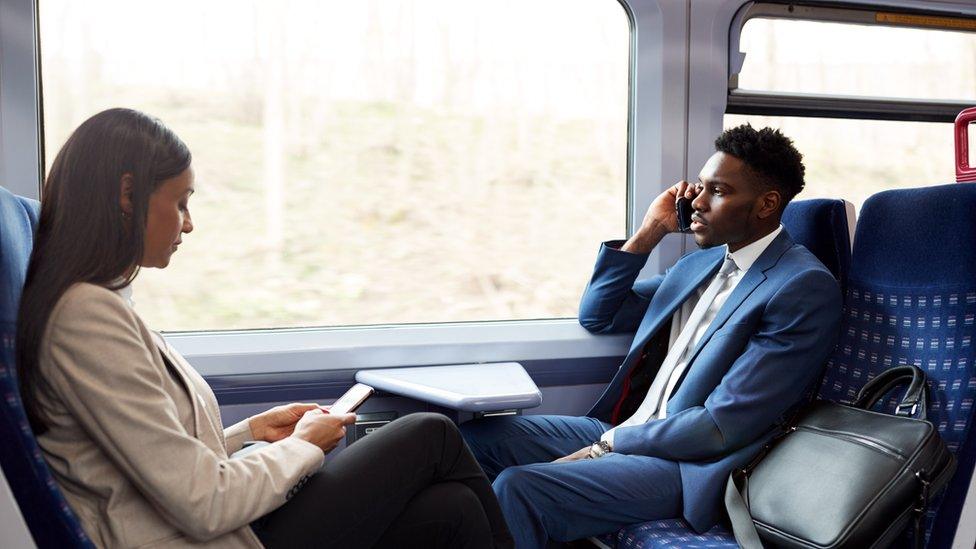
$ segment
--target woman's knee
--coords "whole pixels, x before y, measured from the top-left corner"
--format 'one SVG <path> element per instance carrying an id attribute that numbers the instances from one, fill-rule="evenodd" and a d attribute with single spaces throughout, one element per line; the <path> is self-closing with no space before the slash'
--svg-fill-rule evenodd
<path id="1" fill-rule="evenodd" d="M 420 437 L 431 436 L 441 436 L 446 433 L 449 436 L 460 436 L 457 427 L 451 419 L 441 414 L 426 412 L 420 412 L 407 415 L 399 420 L 401 427 Z"/>
<path id="2" fill-rule="evenodd" d="M 415 428 L 431 427 L 437 425 L 449 424 L 453 425 L 453 422 L 448 417 L 441 414 L 430 412 L 418 412 L 411 413 L 395 421 L 394 423 Z"/>
<path id="3" fill-rule="evenodd" d="M 397 543 L 413 546 L 412 541 L 423 540 L 424 545 L 431 547 L 469 547 L 490 546 L 491 531 L 485 511 L 480 501 L 470 488 L 460 482 L 444 482 L 431 485 L 416 495 L 407 508 L 385 537 L 390 538 L 398 538 Z"/>
<path id="4" fill-rule="evenodd" d="M 458 482 L 440 482 L 432 485 L 426 489 L 424 494 L 430 503 L 431 509 L 431 517 L 454 517 L 456 521 L 461 521 L 466 517 L 484 515 L 483 505 L 474 492 L 465 484 Z"/>

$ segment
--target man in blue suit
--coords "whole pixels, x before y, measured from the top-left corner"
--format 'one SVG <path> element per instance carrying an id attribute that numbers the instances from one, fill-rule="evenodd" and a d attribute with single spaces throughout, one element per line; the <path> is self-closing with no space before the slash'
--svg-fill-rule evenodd
<path id="1" fill-rule="evenodd" d="M 628 354 L 602 397 L 585 417 L 553 416 L 507 416 L 468 422 L 461 429 L 493 484 L 519 548 L 545 547 L 549 540 L 567 541 L 608 532 L 633 523 L 682 516 L 697 532 L 708 530 L 720 520 L 722 495 L 729 472 L 746 464 L 816 381 L 837 339 L 841 315 L 841 294 L 835 278 L 808 250 L 794 243 L 779 222 L 786 204 L 804 187 L 802 157 L 780 131 L 741 126 L 725 131 L 716 141 L 716 152 L 704 165 L 697 184 L 677 183 L 652 202 L 640 228 L 629 240 L 605 242 L 599 253 L 593 275 L 581 301 L 579 319 L 585 328 L 597 334 L 636 333 Z M 664 274 L 636 281 L 650 253 L 666 234 L 677 231 L 675 201 L 682 196 L 693 200 L 692 231 L 700 250 L 683 257 Z"/>

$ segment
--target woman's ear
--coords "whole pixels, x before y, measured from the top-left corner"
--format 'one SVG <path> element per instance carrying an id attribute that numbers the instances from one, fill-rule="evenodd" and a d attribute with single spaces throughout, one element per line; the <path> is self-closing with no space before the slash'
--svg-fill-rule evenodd
<path id="1" fill-rule="evenodd" d="M 133 178 L 131 174 L 127 173 L 122 175 L 120 182 L 120 206 L 123 218 L 127 219 L 131 218 L 133 210 L 132 198 Z"/>

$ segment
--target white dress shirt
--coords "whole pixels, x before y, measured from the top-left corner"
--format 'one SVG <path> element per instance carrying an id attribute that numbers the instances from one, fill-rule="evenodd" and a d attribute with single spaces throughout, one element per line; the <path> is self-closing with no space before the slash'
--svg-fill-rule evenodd
<path id="1" fill-rule="evenodd" d="M 614 431 L 618 428 L 638 425 L 653 419 L 662 419 L 667 417 L 667 402 L 688 366 L 689 353 L 693 351 L 719 311 L 744 275 L 783 229 L 781 224 L 774 231 L 754 242 L 730 254 L 726 245 L 726 258 L 732 260 L 737 268 L 730 273 L 725 280 L 720 280 L 722 274 L 718 273 L 695 291 L 691 295 L 673 315 L 669 343 L 669 351 L 643 402 L 632 416 L 603 434 L 601 438 L 613 446 Z M 694 316 L 701 297 L 711 285 L 719 285 L 718 292 L 710 304 L 701 303 L 701 307 L 708 307 L 700 313 L 702 319 L 693 326 L 686 324 Z M 688 344 L 679 348 L 674 345 L 680 340 L 689 340 Z M 684 330 L 691 330 L 690 334 L 684 334 Z"/>

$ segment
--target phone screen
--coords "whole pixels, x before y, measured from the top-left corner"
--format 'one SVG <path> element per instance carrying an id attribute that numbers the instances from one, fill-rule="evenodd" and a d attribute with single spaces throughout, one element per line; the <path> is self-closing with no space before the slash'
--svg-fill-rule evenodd
<path id="1" fill-rule="evenodd" d="M 364 401 L 376 391 L 373 388 L 364 384 L 357 383 L 338 399 L 329 409 L 329 413 L 336 414 L 342 414 L 354 412 Z"/>
<path id="2" fill-rule="evenodd" d="M 692 201 L 684 196 L 676 200 L 676 209 L 678 224 L 678 231 L 686 233 L 691 231 L 690 225 L 692 221 L 691 217 L 694 210 L 692 206 Z"/>

